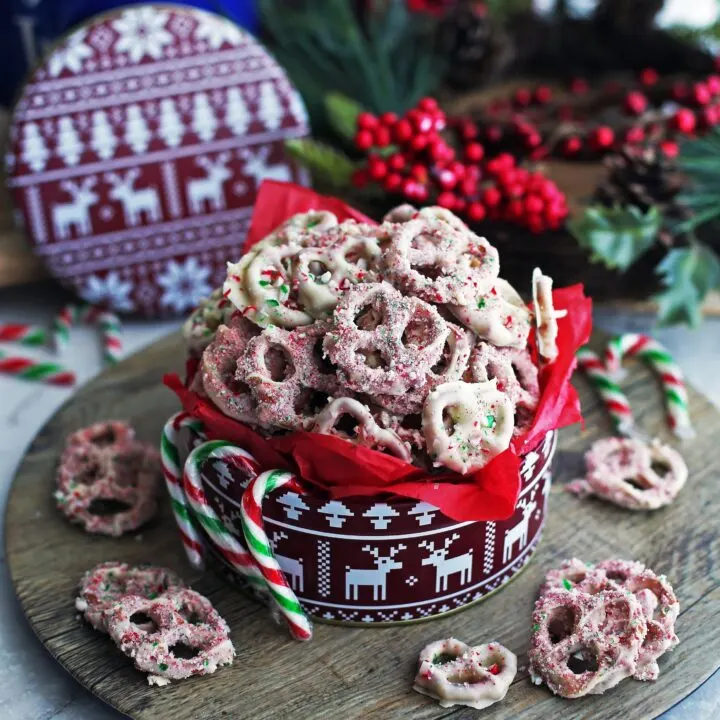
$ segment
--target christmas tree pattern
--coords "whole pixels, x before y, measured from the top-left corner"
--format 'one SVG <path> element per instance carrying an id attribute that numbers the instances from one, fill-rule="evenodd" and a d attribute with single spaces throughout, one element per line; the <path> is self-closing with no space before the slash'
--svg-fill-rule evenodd
<path id="1" fill-rule="evenodd" d="M 160 116 L 159 121 L 158 134 L 168 147 L 176 148 L 180 145 L 185 132 L 185 128 L 173 98 L 163 98 L 160 105 Z"/>
<path id="2" fill-rule="evenodd" d="M 47 147 L 40 131 L 40 127 L 36 123 L 30 122 L 23 127 L 23 133 L 21 141 L 21 160 L 27 164 L 34 172 L 40 172 L 45 168 L 50 152 Z"/>
<path id="3" fill-rule="evenodd" d="M 227 125 L 236 136 L 242 136 L 247 132 L 251 119 L 246 103 L 244 101 L 239 87 L 230 87 L 227 92 L 227 107 L 225 121 Z"/>
<path id="4" fill-rule="evenodd" d="M 57 153 L 68 166 L 74 166 L 78 164 L 83 150 L 83 145 L 77 132 L 70 116 L 66 115 L 59 119 L 57 142 Z"/>
<path id="5" fill-rule="evenodd" d="M 194 96 L 192 127 L 194 131 L 202 141 L 207 142 L 211 141 L 215 136 L 218 125 L 218 121 L 213 111 L 206 93 L 200 92 Z"/>
<path id="6" fill-rule="evenodd" d="M 258 114 L 260 119 L 268 130 L 277 130 L 281 125 L 285 112 L 272 81 L 266 81 L 261 84 L 260 89 L 260 96 Z"/>
<path id="7" fill-rule="evenodd" d="M 128 144 L 135 154 L 143 154 L 148 148 L 151 135 L 142 113 L 140 106 L 135 103 L 127 107 L 127 113 L 125 137 L 125 142 Z"/>
<path id="8" fill-rule="evenodd" d="M 118 144 L 118 141 L 111 126 L 106 112 L 102 110 L 95 110 L 92 116 L 91 139 L 90 145 L 94 152 L 103 160 L 108 160 L 113 157 Z"/>
<path id="9" fill-rule="evenodd" d="M 307 126 L 308 122 L 307 112 L 299 93 L 292 88 L 288 88 L 289 104 L 288 110 L 296 123 L 302 126 Z"/>

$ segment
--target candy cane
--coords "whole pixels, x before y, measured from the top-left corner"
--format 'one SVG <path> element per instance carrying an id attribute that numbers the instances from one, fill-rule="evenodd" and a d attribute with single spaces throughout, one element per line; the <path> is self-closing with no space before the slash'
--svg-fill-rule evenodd
<path id="1" fill-rule="evenodd" d="M 579 369 L 587 375 L 591 383 L 600 396 L 612 420 L 616 432 L 622 435 L 631 435 L 634 429 L 634 421 L 628 399 L 619 386 L 611 377 L 611 375 L 598 355 L 587 347 L 582 347 L 576 354 Z"/>
<path id="2" fill-rule="evenodd" d="M 623 358 L 636 356 L 648 364 L 661 380 L 666 410 L 666 418 L 671 429 L 676 436 L 683 439 L 691 438 L 695 435 L 690 418 L 688 397 L 683 372 L 668 350 L 658 341 L 648 336 L 634 333 L 629 333 L 612 338 L 605 352 L 606 365 L 611 373 L 620 373 Z"/>
<path id="3" fill-rule="evenodd" d="M 121 323 L 118 316 L 106 310 L 92 306 L 84 307 L 81 313 L 81 317 L 84 322 L 88 324 L 96 324 L 101 329 L 103 344 L 103 355 L 107 364 L 112 365 L 117 364 L 121 358 L 123 350 L 122 333 Z"/>
<path id="4" fill-rule="evenodd" d="M 273 470 L 263 473 L 251 481 L 242 498 L 241 513 L 243 531 L 248 548 L 257 562 L 266 581 L 271 594 L 288 623 L 291 633 L 295 639 L 304 641 L 312 638 L 312 629 L 310 623 L 295 594 L 288 584 L 284 574 L 273 553 L 272 547 L 265 531 L 262 515 L 262 502 L 264 497 L 278 488 L 284 486 L 296 492 L 303 492 L 294 475 L 288 472 L 279 470 Z"/>
<path id="5" fill-rule="evenodd" d="M 75 305 L 67 305 L 58 313 L 53 322 L 53 338 L 56 351 L 60 353 L 64 352 L 70 344 L 70 332 L 72 327 L 77 321 L 79 313 L 79 308 Z"/>
<path id="6" fill-rule="evenodd" d="M 184 547 L 190 563 L 195 568 L 202 569 L 204 565 L 204 553 L 202 540 L 193 523 L 183 487 L 182 466 L 180 459 L 180 450 L 178 446 L 179 437 L 182 430 L 187 428 L 204 439 L 202 422 L 185 412 L 179 412 L 168 420 L 163 429 L 161 437 L 161 463 L 175 519 L 179 529 Z"/>
<path id="7" fill-rule="evenodd" d="M 11 375 L 25 380 L 59 386 L 71 386 L 75 384 L 76 375 L 59 364 L 37 361 L 33 359 L 19 356 L 12 356 L 0 350 L 0 373 Z"/>
<path id="8" fill-rule="evenodd" d="M 268 591 L 262 574 L 255 564 L 252 556 L 227 529 L 208 502 L 202 484 L 201 476 L 203 468 L 208 461 L 215 459 L 224 460 L 229 463 L 239 463 L 252 466 L 253 472 L 257 465 L 255 459 L 247 452 L 228 442 L 216 440 L 203 443 L 192 451 L 185 462 L 183 476 L 183 485 L 185 496 L 192 510 L 194 517 L 232 567 L 245 577 L 255 587 L 262 592 Z"/>
<path id="9" fill-rule="evenodd" d="M 13 323 L 0 324 L 0 341 L 5 342 L 12 342 L 28 346 L 37 346 L 45 344 L 48 338 L 48 332 L 43 328 L 27 324 Z"/>

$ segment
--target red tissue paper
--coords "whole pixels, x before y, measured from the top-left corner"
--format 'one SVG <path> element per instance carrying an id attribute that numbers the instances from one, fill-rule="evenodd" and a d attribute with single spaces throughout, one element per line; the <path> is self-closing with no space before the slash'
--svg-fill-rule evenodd
<path id="1" fill-rule="evenodd" d="M 520 486 L 519 468 L 522 456 L 534 448 L 547 432 L 582 421 L 578 396 L 570 381 L 575 365 L 575 352 L 590 339 L 592 301 L 584 295 L 582 284 L 553 291 L 555 309 L 568 311 L 558 322 L 558 359 L 540 370 L 541 397 L 534 421 L 524 436 L 514 439 L 510 448 L 496 457 L 481 470 L 464 476 L 451 472 L 432 474 L 394 457 L 333 436 L 298 431 L 279 436 L 264 437 L 248 426 L 224 415 L 208 401 L 189 389 L 197 362 L 189 362 L 186 384 L 176 375 L 166 375 L 163 382 L 178 395 L 185 410 L 203 422 L 209 438 L 234 442 L 253 454 L 264 469 L 282 468 L 296 472 L 310 491 L 315 488 L 333 498 L 357 496 L 398 495 L 427 502 L 439 508 L 443 514 L 456 521 L 486 521 L 507 519 L 514 511 Z M 259 192 L 245 249 L 263 238 L 293 214 L 314 210 L 326 210 L 334 213 L 339 220 L 354 219 L 363 222 L 374 222 L 337 199 L 325 197 L 305 187 L 265 180 Z"/>

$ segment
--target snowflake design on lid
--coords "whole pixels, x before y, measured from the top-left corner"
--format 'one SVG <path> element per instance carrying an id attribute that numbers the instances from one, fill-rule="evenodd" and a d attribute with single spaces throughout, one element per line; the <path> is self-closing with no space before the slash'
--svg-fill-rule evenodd
<path id="1" fill-rule="evenodd" d="M 120 36 L 115 46 L 115 51 L 119 53 L 126 53 L 130 60 L 136 63 L 146 56 L 157 60 L 161 58 L 165 47 L 173 42 L 173 37 L 166 27 L 169 17 L 168 13 L 149 6 L 125 11 L 118 20 L 113 21 L 112 27 Z"/>
<path id="2" fill-rule="evenodd" d="M 49 58 L 48 71 L 52 77 L 57 77 L 66 69 L 73 73 L 79 73 L 82 69 L 83 61 L 92 56 L 93 51 L 85 42 L 87 35 L 87 31 L 83 29 L 78 31 L 70 36 L 64 46 L 56 50 Z"/>
<path id="3" fill-rule="evenodd" d="M 244 38 L 243 32 L 234 25 L 227 21 L 208 15 L 203 15 L 199 20 L 194 37 L 195 41 L 206 41 L 209 47 L 214 50 L 220 49 L 224 43 L 234 46 L 240 45 Z"/>
<path id="4" fill-rule="evenodd" d="M 107 305 L 115 310 L 129 312 L 136 308 L 129 296 L 133 289 L 132 283 L 122 281 L 116 271 L 111 271 L 104 277 L 97 275 L 89 276 L 83 292 L 84 299 L 93 304 Z"/>
<path id="5" fill-rule="evenodd" d="M 191 257 L 182 262 L 171 260 L 167 263 L 165 270 L 158 278 L 157 282 L 164 290 L 160 302 L 163 307 L 171 308 L 179 313 L 196 307 L 205 296 L 209 295 L 212 289 L 209 283 L 210 268 L 200 264 L 196 258 Z"/>

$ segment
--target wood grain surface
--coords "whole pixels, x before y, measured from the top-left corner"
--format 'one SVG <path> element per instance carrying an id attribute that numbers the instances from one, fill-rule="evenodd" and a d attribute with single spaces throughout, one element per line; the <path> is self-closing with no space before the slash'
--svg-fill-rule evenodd
<path id="1" fill-rule="evenodd" d="M 653 718 L 691 692 L 719 667 L 720 559 L 720 414 L 696 392 L 691 391 L 692 414 L 700 435 L 684 448 L 692 472 L 687 486 L 675 504 L 655 513 L 630 513 L 593 500 L 579 500 L 561 491 L 561 485 L 581 473 L 583 451 L 610 427 L 593 393 L 580 381 L 588 429 L 573 428 L 562 431 L 554 487 L 550 495 L 549 522 L 535 559 L 515 581 L 480 604 L 445 619 L 394 628 L 351 628 L 317 625 L 313 641 L 301 645 L 290 640 L 285 628 L 272 624 L 268 610 L 226 586 L 215 575 L 192 573 L 185 560 L 169 508 L 138 536 L 117 540 L 87 536 L 61 518 L 52 501 L 54 469 L 67 433 L 98 419 L 129 418 L 145 440 L 157 439 L 165 419 L 178 408 L 173 395 L 160 384 L 164 371 L 181 369 L 182 353 L 179 337 L 173 336 L 126 361 L 81 389 L 38 434 L 19 470 L 12 489 L 7 512 L 7 552 L 10 571 L 19 599 L 35 632 L 47 649 L 80 683 L 121 712 L 134 718 L 212 719 L 355 718 L 513 718 L 522 720 L 592 718 Z M 682 644 L 660 660 L 661 676 L 655 684 L 627 680 L 604 696 L 568 701 L 553 697 L 545 688 L 532 686 L 525 671 L 531 608 L 544 571 L 571 555 L 593 562 L 616 556 L 641 560 L 672 580 L 682 605 L 677 627 Z M 196 678 L 153 689 L 109 640 L 78 619 L 73 604 L 77 582 L 84 571 L 100 561 L 111 560 L 160 563 L 174 568 L 212 601 L 231 626 L 238 654 L 234 665 L 206 678 Z M 411 690 L 417 653 L 428 641 L 452 635 L 472 644 L 498 639 L 519 655 L 520 671 L 504 702 L 480 713 L 463 709 L 445 709 Z M 658 390 L 649 372 L 634 363 L 625 383 L 640 424 L 646 431 L 667 438 Z"/>

